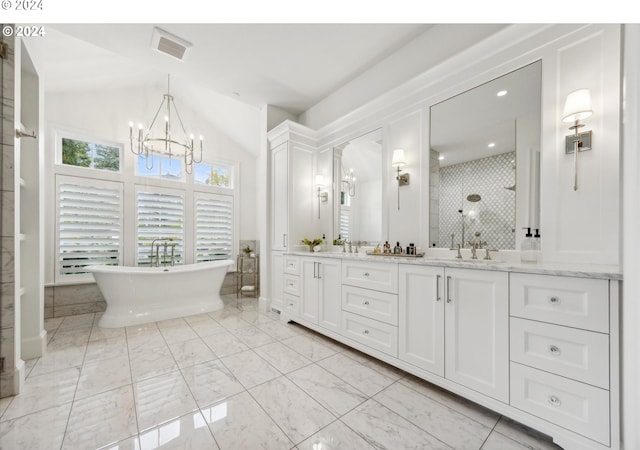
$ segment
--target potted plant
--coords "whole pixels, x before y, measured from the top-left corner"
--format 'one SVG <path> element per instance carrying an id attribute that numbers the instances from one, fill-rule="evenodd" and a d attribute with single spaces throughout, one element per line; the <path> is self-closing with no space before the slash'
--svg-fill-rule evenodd
<path id="1" fill-rule="evenodd" d="M 244 252 L 248 257 L 252 251 L 252 250 L 248 244 L 246 247 L 241 250 Z"/>
<path id="2" fill-rule="evenodd" d="M 310 240 L 305 237 L 301 242 L 304 244 L 309 246 L 310 252 L 314 252 L 314 248 L 319 245 L 323 243 L 323 240 L 320 238 L 315 238 L 312 240 Z"/>

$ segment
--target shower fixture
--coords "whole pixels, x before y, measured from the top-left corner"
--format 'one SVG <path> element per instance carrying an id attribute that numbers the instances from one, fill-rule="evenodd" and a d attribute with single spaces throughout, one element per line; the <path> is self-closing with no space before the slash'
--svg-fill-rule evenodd
<path id="1" fill-rule="evenodd" d="M 470 194 L 466 197 L 467 201 L 475 203 L 481 200 L 481 198 L 480 194 Z"/>

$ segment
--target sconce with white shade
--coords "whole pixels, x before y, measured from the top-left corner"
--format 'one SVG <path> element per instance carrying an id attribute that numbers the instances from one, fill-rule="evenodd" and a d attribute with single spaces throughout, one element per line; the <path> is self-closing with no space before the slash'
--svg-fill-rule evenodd
<path id="1" fill-rule="evenodd" d="M 328 202 L 328 192 L 323 190 L 325 186 L 324 181 L 324 177 L 321 175 L 316 175 L 315 180 L 315 187 L 317 191 L 318 203 L 318 220 L 320 217 L 320 210 L 321 202 Z"/>
<path id="2" fill-rule="evenodd" d="M 578 89 L 568 94 L 564 107 L 563 118 L 563 122 L 572 122 L 575 124 L 568 128 L 574 131 L 574 134 L 565 136 L 565 154 L 574 154 L 574 191 L 578 190 L 578 152 L 591 150 L 591 143 L 592 131 L 587 131 L 579 133 L 578 129 L 586 125 L 580 124 L 579 121 L 589 117 L 593 114 L 590 89 Z"/>
<path id="3" fill-rule="evenodd" d="M 393 151 L 392 162 L 392 167 L 396 168 L 397 173 L 396 175 L 396 179 L 398 182 L 398 211 L 400 208 L 400 186 L 409 185 L 409 173 L 401 174 L 401 168 L 406 164 L 405 157 L 403 149 L 397 149 Z"/>

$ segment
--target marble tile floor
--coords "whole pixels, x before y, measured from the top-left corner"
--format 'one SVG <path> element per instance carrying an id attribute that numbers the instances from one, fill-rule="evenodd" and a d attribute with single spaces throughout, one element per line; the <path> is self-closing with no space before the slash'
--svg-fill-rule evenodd
<path id="1" fill-rule="evenodd" d="M 48 351 L 41 359 L 27 361 L 27 376 L 23 394 L 0 400 L 0 450 L 78 449 L 298 449 L 302 450 L 361 449 L 473 449 L 494 450 L 559 449 L 548 438 L 493 412 L 295 324 L 284 324 L 276 313 L 259 313 L 256 299 L 246 298 L 238 306 L 235 296 L 227 296 L 223 311 L 119 329 L 98 328 L 99 313 L 46 320 L 49 337 Z"/>

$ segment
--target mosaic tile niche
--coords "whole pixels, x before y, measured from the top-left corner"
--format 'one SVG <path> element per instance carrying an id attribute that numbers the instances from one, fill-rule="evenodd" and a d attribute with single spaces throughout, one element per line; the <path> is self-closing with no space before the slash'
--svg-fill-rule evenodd
<path id="1" fill-rule="evenodd" d="M 439 205 L 438 212 L 439 222 L 438 247 L 448 247 L 463 243 L 462 247 L 469 247 L 468 242 L 475 238 L 475 233 L 480 232 L 479 240 L 486 242 L 488 248 L 515 249 L 515 151 L 498 155 L 440 168 L 439 175 Z M 472 194 L 478 194 L 482 199 L 473 203 L 466 198 Z"/>

